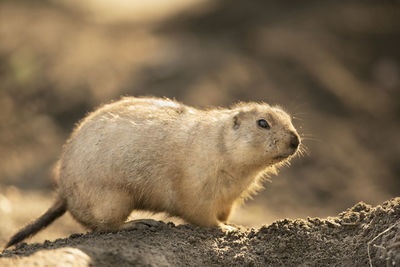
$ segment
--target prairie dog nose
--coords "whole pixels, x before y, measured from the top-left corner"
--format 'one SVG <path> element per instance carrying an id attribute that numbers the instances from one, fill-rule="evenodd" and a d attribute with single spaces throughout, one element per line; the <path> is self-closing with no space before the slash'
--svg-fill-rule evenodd
<path id="1" fill-rule="evenodd" d="M 290 135 L 290 144 L 289 146 L 294 149 L 298 149 L 296 148 L 298 147 L 300 142 L 298 134 L 297 134 L 293 132 L 291 132 Z"/>

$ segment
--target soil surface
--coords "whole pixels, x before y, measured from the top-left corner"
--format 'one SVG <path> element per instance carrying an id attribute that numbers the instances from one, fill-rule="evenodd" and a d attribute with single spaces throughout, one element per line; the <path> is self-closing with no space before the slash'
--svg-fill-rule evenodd
<path id="1" fill-rule="evenodd" d="M 30 244 L 22 243 L 12 250 L 4 250 L 0 256 L 0 266 L 13 266 L 67 264 L 78 266 L 92 265 L 97 266 L 194 266 L 344 266 L 400 266 L 400 198 L 395 198 L 379 206 L 373 207 L 362 202 L 336 216 L 324 219 L 312 218 L 305 220 L 281 220 L 257 229 L 237 227 L 228 233 L 216 228 L 203 228 L 190 225 L 177 225 L 151 220 L 140 223 L 130 229 L 107 233 L 93 232 L 85 234 L 74 234 L 65 239 L 58 239 L 53 242 L 46 241 L 41 244 Z"/>

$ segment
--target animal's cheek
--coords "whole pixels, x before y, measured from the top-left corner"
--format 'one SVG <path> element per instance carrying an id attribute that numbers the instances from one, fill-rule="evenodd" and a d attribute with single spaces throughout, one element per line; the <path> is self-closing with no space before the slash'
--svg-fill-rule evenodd
<path id="1" fill-rule="evenodd" d="M 276 143 L 277 142 L 276 139 L 272 138 L 267 138 L 269 139 L 263 140 L 263 144 L 262 146 L 265 153 L 270 154 L 276 151 L 277 148 Z"/>
<path id="2" fill-rule="evenodd" d="M 266 149 L 272 153 L 278 153 L 283 149 L 284 145 L 284 138 L 281 136 L 276 134 L 271 136 L 265 141 Z"/>

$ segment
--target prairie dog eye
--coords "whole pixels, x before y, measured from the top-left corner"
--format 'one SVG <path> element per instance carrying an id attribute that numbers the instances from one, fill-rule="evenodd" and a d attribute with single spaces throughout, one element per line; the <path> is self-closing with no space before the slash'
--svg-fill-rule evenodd
<path id="1" fill-rule="evenodd" d="M 262 128 L 269 129 L 270 129 L 270 125 L 268 123 L 265 119 L 261 119 L 257 121 L 257 125 Z"/>

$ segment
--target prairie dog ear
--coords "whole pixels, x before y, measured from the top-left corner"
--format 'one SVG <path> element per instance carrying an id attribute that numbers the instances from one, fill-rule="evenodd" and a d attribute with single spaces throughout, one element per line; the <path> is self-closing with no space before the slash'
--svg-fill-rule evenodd
<path id="1" fill-rule="evenodd" d="M 245 112 L 241 111 L 239 111 L 235 113 L 233 117 L 233 129 L 238 129 L 240 126 L 242 121 L 245 114 Z"/>

